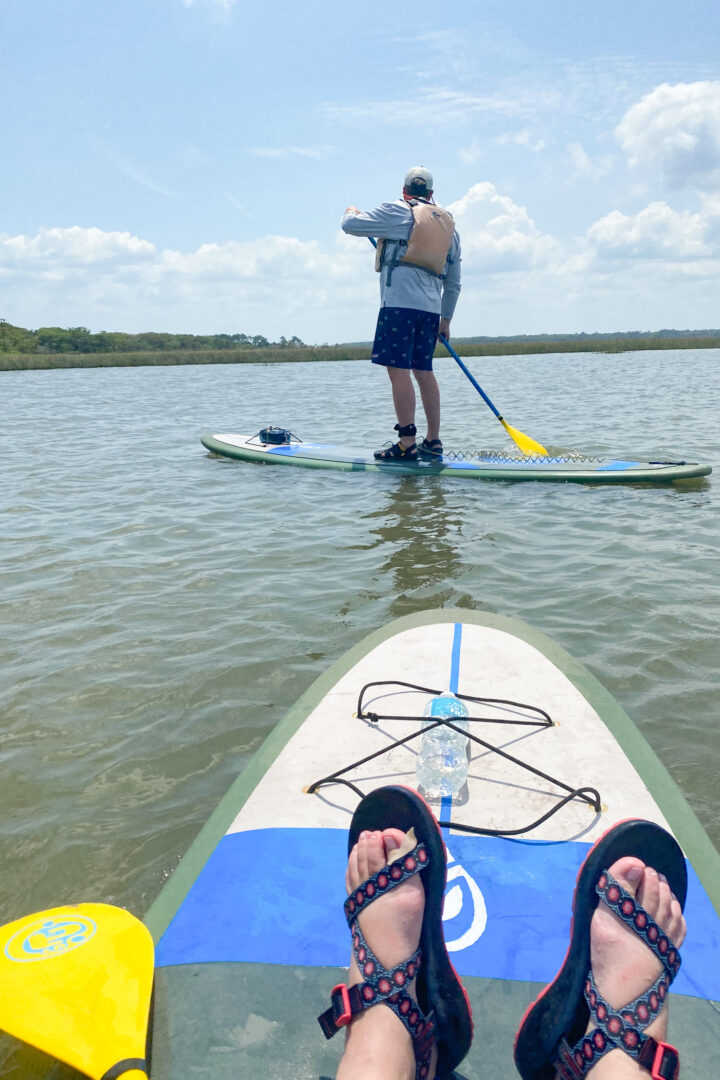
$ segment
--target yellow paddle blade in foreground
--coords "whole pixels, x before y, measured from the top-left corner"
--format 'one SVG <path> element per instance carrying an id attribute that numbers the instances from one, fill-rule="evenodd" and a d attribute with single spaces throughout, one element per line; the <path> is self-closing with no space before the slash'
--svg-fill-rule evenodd
<path id="1" fill-rule="evenodd" d="M 154 950 L 150 933 L 134 916 L 122 909 L 102 904 L 84 904 L 56 908 L 25 917 L 0 928 L 0 1029 L 66 1063 L 95 1080 L 100 1080 L 108 1074 L 127 1080 L 146 1080 L 145 1057 L 147 1030 L 154 966 Z"/>
<path id="2" fill-rule="evenodd" d="M 507 432 L 516 444 L 523 452 L 526 456 L 547 455 L 548 451 L 544 446 L 533 439 L 507 423 L 504 419 L 500 417 L 500 421 Z"/>

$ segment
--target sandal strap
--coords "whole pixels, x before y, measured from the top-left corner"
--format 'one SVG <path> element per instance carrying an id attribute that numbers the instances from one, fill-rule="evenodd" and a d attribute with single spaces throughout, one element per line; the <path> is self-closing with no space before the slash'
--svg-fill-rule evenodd
<path id="1" fill-rule="evenodd" d="M 375 460 L 387 461 L 398 460 L 415 461 L 418 456 L 418 449 L 415 443 L 408 447 L 406 447 L 400 442 L 388 445 L 386 449 L 374 453 Z"/>
<path id="2" fill-rule="evenodd" d="M 424 1080 L 429 1075 L 432 1048 L 436 1038 L 436 1026 L 433 1013 L 425 1015 L 416 1001 L 411 998 L 405 989 L 416 975 L 420 967 L 421 952 L 419 947 L 411 957 L 391 969 L 385 968 L 370 949 L 356 920 L 353 928 L 353 947 L 356 963 L 365 980 L 349 988 L 342 984 L 335 986 L 331 993 L 331 1007 L 317 1018 L 326 1037 L 330 1039 L 357 1014 L 378 1004 L 385 1004 L 393 1010 L 412 1037 L 416 1063 L 416 1080 Z"/>
<path id="3" fill-rule="evenodd" d="M 424 1080 L 429 1074 L 432 1048 L 436 1039 L 436 1026 L 433 1011 L 426 1015 L 405 989 L 415 977 L 421 966 L 421 951 L 419 947 L 408 959 L 390 969 L 385 968 L 369 947 L 360 927 L 358 919 L 359 913 L 380 896 L 403 883 L 429 865 L 429 856 L 425 844 L 420 842 L 409 852 L 384 867 L 361 884 L 345 901 L 344 911 L 352 933 L 352 946 L 356 962 L 364 981 L 349 988 L 343 984 L 336 985 L 331 992 L 331 1006 L 318 1019 L 326 1038 L 330 1039 L 358 1013 L 377 1004 L 385 1004 L 392 1009 L 411 1035 L 416 1059 L 416 1080 Z"/>
<path id="4" fill-rule="evenodd" d="M 384 867 L 360 885 L 345 901 L 344 908 L 346 918 L 351 927 L 360 910 L 365 909 L 369 904 L 395 887 L 403 883 L 429 865 L 429 856 L 425 844 L 420 841 L 412 851 Z"/>
<path id="5" fill-rule="evenodd" d="M 396 991 L 387 997 L 374 999 L 371 1003 L 363 998 L 362 989 L 367 984 L 357 984 L 348 988 L 343 982 L 331 990 L 331 1006 L 318 1019 L 326 1039 L 330 1039 L 343 1027 L 347 1026 L 355 1016 L 366 1009 L 382 1002 L 392 1009 L 411 1035 L 416 1059 L 416 1080 L 424 1080 L 429 1074 L 432 1049 L 436 1039 L 437 1027 L 433 1010 L 425 1015 L 417 1003 L 404 991 Z"/>
<path id="6" fill-rule="evenodd" d="M 680 968 L 681 958 L 678 949 L 636 900 L 606 871 L 602 871 L 595 889 L 601 900 L 637 934 L 661 961 L 672 982 Z"/>
<path id="7" fill-rule="evenodd" d="M 397 991 L 402 990 L 416 975 L 421 965 L 421 952 L 420 947 L 407 959 L 391 969 L 385 968 L 373 953 L 366 941 L 357 922 L 352 929 L 353 933 L 352 942 L 356 963 L 365 981 L 360 987 L 361 995 L 368 1006 L 389 997 Z"/>
<path id="8" fill-rule="evenodd" d="M 563 1040 L 554 1066 L 562 1080 L 580 1080 L 602 1056 L 615 1049 L 621 1049 L 650 1071 L 653 1080 L 676 1080 L 679 1073 L 679 1056 L 676 1049 L 668 1043 L 662 1043 L 643 1033 L 662 1010 L 672 979 L 665 971 L 648 991 L 620 1010 L 613 1009 L 598 992 L 591 971 L 585 983 L 585 996 L 591 1018 L 597 1025 L 572 1048 Z"/>
<path id="9" fill-rule="evenodd" d="M 584 992 L 591 1019 L 596 1025 L 572 1049 L 564 1038 L 561 1042 L 555 1067 L 561 1080 L 580 1080 L 606 1052 L 619 1048 L 648 1069 L 653 1080 L 676 1080 L 679 1073 L 679 1055 L 673 1046 L 642 1034 L 662 1010 L 671 984 L 680 968 L 681 960 L 678 949 L 637 901 L 606 870 L 601 873 L 596 886 L 596 891 L 601 900 L 639 936 L 663 964 L 664 970 L 652 986 L 632 1002 L 618 1010 L 611 1007 L 598 991 L 592 972 L 588 973 Z"/>
<path id="10" fill-rule="evenodd" d="M 669 978 L 664 972 L 647 992 L 619 1010 L 613 1009 L 598 992 L 592 972 L 590 972 L 585 985 L 585 996 L 592 1019 L 611 1041 L 622 1042 L 630 1055 L 636 1056 L 642 1041 L 642 1032 L 650 1025 L 660 1012 L 666 1000 L 670 983 Z"/>
<path id="11" fill-rule="evenodd" d="M 572 1049 L 564 1038 L 558 1049 L 558 1057 L 553 1066 L 560 1080 L 582 1080 L 604 1054 L 617 1047 L 604 1038 L 603 1034 L 598 1028 L 587 1035 Z M 636 1058 L 642 1067 L 648 1070 L 651 1080 L 679 1080 L 679 1055 L 677 1049 L 669 1043 L 656 1040 L 650 1036 L 646 1036 L 643 1041 L 643 1045 Z"/>

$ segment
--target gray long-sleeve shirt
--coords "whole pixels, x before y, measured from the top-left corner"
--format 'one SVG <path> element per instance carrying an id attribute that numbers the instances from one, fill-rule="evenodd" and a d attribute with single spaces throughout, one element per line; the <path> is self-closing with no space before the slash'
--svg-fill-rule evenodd
<path id="1" fill-rule="evenodd" d="M 449 320 L 453 315 L 461 287 L 461 250 L 459 237 L 456 230 L 445 266 L 442 279 L 412 266 L 395 265 L 388 285 L 388 265 L 384 263 L 380 276 L 381 307 L 402 307 L 431 312 Z M 346 212 L 340 225 L 347 234 L 388 240 L 387 249 L 393 246 L 392 241 L 408 241 L 413 225 L 412 209 L 403 199 L 383 204 L 368 212 Z M 396 252 L 388 250 L 387 263 L 394 261 Z"/>

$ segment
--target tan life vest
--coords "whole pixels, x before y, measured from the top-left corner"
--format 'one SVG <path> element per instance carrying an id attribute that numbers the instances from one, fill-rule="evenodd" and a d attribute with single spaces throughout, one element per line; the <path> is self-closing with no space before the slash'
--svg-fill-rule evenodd
<path id="1" fill-rule="evenodd" d="M 455 231 L 455 225 L 451 214 L 436 204 L 419 201 L 407 202 L 412 211 L 414 221 L 411 233 L 403 254 L 390 269 L 390 275 L 396 265 L 406 265 L 425 270 L 437 276 L 442 276 Z M 380 272 L 383 264 L 383 252 L 386 241 L 380 240 L 377 246 L 375 265 L 376 271 Z"/>

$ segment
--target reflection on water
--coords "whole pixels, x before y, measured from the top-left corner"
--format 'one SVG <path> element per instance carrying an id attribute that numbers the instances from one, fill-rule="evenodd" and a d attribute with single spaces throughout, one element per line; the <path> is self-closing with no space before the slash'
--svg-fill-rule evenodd
<path id="1" fill-rule="evenodd" d="M 402 476 L 394 488 L 384 492 L 381 506 L 362 515 L 372 537 L 371 548 L 377 548 L 382 559 L 381 569 L 390 575 L 394 589 L 390 612 L 394 617 L 398 613 L 392 603 L 406 603 L 408 594 L 447 584 L 459 576 L 462 570 L 458 541 L 463 522 L 458 507 L 448 500 L 441 484 L 435 478 L 420 486 L 415 478 Z"/>

